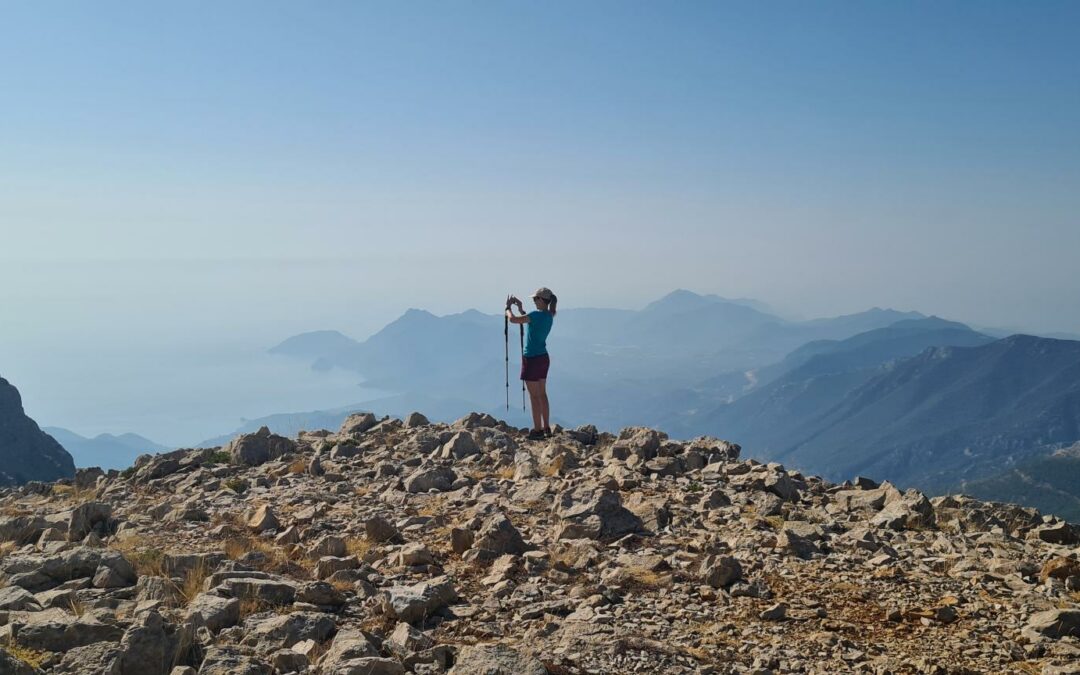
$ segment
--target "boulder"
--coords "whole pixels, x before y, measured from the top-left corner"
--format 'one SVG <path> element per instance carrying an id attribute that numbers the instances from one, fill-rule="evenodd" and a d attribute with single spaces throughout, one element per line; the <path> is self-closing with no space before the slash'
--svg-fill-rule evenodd
<path id="1" fill-rule="evenodd" d="M 482 560 L 489 561 L 505 554 L 521 554 L 526 551 L 527 547 L 519 532 L 508 518 L 502 513 L 497 513 L 486 520 L 474 539 L 472 547 L 463 557 L 467 560 Z"/>
<path id="2" fill-rule="evenodd" d="M 271 606 L 284 606 L 291 605 L 295 600 L 297 588 L 293 583 L 284 580 L 241 577 L 225 579 L 214 589 L 220 594 L 230 598 L 247 599 L 254 599 Z"/>
<path id="3" fill-rule="evenodd" d="M 360 560 L 355 556 L 342 557 L 326 556 L 319 559 L 316 564 L 315 575 L 317 579 L 323 580 L 328 578 L 339 571 L 356 569 L 360 567 Z"/>
<path id="4" fill-rule="evenodd" d="M 334 609 L 339 608 L 345 604 L 346 600 L 344 594 L 329 583 L 322 581 L 314 581 L 303 584 L 297 591 L 296 602 L 310 604 L 321 608 Z"/>
<path id="5" fill-rule="evenodd" d="M 563 521 L 557 534 L 557 539 L 602 539 L 613 538 L 644 530 L 640 518 L 621 505 L 619 494 L 608 489 L 581 486 L 562 492 L 556 498 L 554 507 L 555 513 Z"/>
<path id="6" fill-rule="evenodd" d="M 102 535 L 108 534 L 113 509 L 109 503 L 93 501 L 81 504 L 73 510 L 68 523 L 67 534 L 68 541 L 76 542 L 81 541 L 91 532 L 95 531 Z"/>
<path id="7" fill-rule="evenodd" d="M 199 671 L 199 675 L 274 675 L 273 666 L 260 656 L 251 648 L 231 645 L 219 645 L 208 648 Z"/>
<path id="8" fill-rule="evenodd" d="M 231 441 L 222 449 L 230 455 L 234 463 L 247 466 L 257 466 L 278 458 L 285 454 L 296 451 L 296 443 L 290 439 L 271 433 L 268 427 L 264 426 L 254 433 L 241 435 Z"/>
<path id="9" fill-rule="evenodd" d="M 375 415 L 369 412 L 355 413 L 348 416 L 343 423 L 339 433 L 342 435 L 359 435 L 369 430 L 377 424 L 378 420 Z"/>
<path id="10" fill-rule="evenodd" d="M 325 535 L 317 540 L 308 550 L 308 556 L 313 558 L 326 557 L 324 556 L 340 557 L 345 556 L 347 551 L 347 544 L 344 538 L 334 535 Z"/>
<path id="11" fill-rule="evenodd" d="M 376 515 L 365 521 L 365 534 L 367 539 L 375 543 L 381 543 L 391 541 L 400 540 L 400 535 L 396 527 L 386 519 L 381 516 Z"/>
<path id="12" fill-rule="evenodd" d="M 1044 542 L 1069 546 L 1080 544 L 1080 528 L 1075 527 L 1064 521 L 1058 521 L 1058 522 L 1042 526 L 1034 530 L 1031 536 Z"/>
<path id="13" fill-rule="evenodd" d="M 495 643 L 468 645 L 459 648 L 454 667 L 449 671 L 450 675 L 547 675 L 548 671 L 539 660 L 507 645 Z"/>
<path id="14" fill-rule="evenodd" d="M 1027 628 L 1051 639 L 1057 639 L 1065 636 L 1080 637 L 1080 609 L 1050 609 L 1033 614 L 1028 621 Z"/>
<path id="15" fill-rule="evenodd" d="M 421 465 L 404 481 L 406 491 L 410 493 L 425 493 L 433 490 L 440 491 L 449 491 L 457 477 L 453 470 L 448 467 Z"/>
<path id="16" fill-rule="evenodd" d="M 738 560 L 730 556 L 718 555 L 708 555 L 702 561 L 698 572 L 703 582 L 714 588 L 721 588 L 726 587 L 739 580 L 742 575 L 742 568 Z"/>
<path id="17" fill-rule="evenodd" d="M 404 546 L 398 550 L 397 555 L 398 564 L 405 567 L 427 565 L 434 564 L 435 560 L 434 555 L 424 544 L 416 542 Z"/>
<path id="18" fill-rule="evenodd" d="M 121 642 L 121 662 L 120 675 L 168 675 L 171 671 L 179 650 L 186 647 L 191 637 L 182 635 L 183 630 L 167 624 L 156 610 L 142 613 L 134 625 L 125 632 Z"/>
<path id="19" fill-rule="evenodd" d="M 627 509 L 641 520 L 642 526 L 651 531 L 656 532 L 663 529 L 671 523 L 671 512 L 667 500 L 662 497 L 649 497 L 639 492 L 634 492 L 627 499 L 624 505 Z"/>
<path id="20" fill-rule="evenodd" d="M 480 453 L 480 448 L 473 436 L 469 431 L 462 431 L 455 434 L 441 447 L 440 456 L 445 459 L 462 459 L 468 456 Z"/>
<path id="21" fill-rule="evenodd" d="M 429 425 L 430 423 L 427 417 L 418 412 L 412 412 L 405 418 L 404 423 L 405 428 L 409 428 L 410 429 Z"/>
<path id="22" fill-rule="evenodd" d="M 382 657 L 365 657 L 356 659 L 328 668 L 324 666 L 322 670 L 323 675 L 406 675 L 406 671 L 402 664 L 395 659 Z"/>
<path id="23" fill-rule="evenodd" d="M 301 611 L 283 615 L 265 613 L 251 616 L 244 623 L 244 644 L 254 647 L 261 653 L 267 653 L 280 649 L 289 648 L 305 639 L 321 643 L 330 637 L 336 629 L 336 623 L 331 614 Z"/>
<path id="24" fill-rule="evenodd" d="M 345 629 L 338 633 L 320 663 L 324 673 L 336 673 L 340 669 L 345 673 L 345 668 L 359 660 L 379 656 L 379 650 L 364 633 L 356 629 Z"/>
<path id="25" fill-rule="evenodd" d="M 924 494 L 914 489 L 910 489 L 901 495 L 889 494 L 883 509 L 870 520 L 871 525 L 894 530 L 931 528 L 935 525 L 935 515 L 933 506 Z"/>
<path id="26" fill-rule="evenodd" d="M 456 428 L 464 429 L 485 428 L 497 427 L 500 423 L 494 417 L 487 413 L 471 412 L 465 416 L 454 422 L 452 426 Z"/>
<path id="27" fill-rule="evenodd" d="M 0 611 L 40 611 L 42 608 L 35 596 L 23 588 L 16 586 L 0 588 Z"/>
<path id="28" fill-rule="evenodd" d="M 64 653 L 59 665 L 48 671 L 52 675 L 53 673 L 69 675 L 122 675 L 122 665 L 123 654 L 120 645 L 107 642 L 96 642 L 90 644 L 72 648 Z M 0 668 L 0 673 L 5 672 Z"/>
<path id="29" fill-rule="evenodd" d="M 414 653 L 433 647 L 435 643 L 428 635 L 405 622 L 400 622 L 395 628 L 385 643 L 392 653 L 400 658 L 404 658 Z"/>
<path id="30" fill-rule="evenodd" d="M 281 524 L 271 506 L 267 504 L 263 504 L 256 509 L 247 519 L 247 526 L 251 529 L 257 532 L 262 532 L 270 530 L 277 530 L 281 528 Z"/>
<path id="31" fill-rule="evenodd" d="M 214 593 L 208 592 L 197 595 L 188 606 L 186 616 L 187 620 L 197 626 L 205 626 L 211 631 L 215 633 L 221 630 L 238 624 L 240 620 L 240 601 L 236 598 L 227 598 Z"/>
<path id="32" fill-rule="evenodd" d="M 19 545 L 33 542 L 38 540 L 43 532 L 53 525 L 40 515 L 20 515 L 22 516 L 0 517 L 0 541 L 12 541 Z"/>
<path id="33" fill-rule="evenodd" d="M 382 611 L 389 616 L 408 623 L 415 623 L 445 606 L 457 598 L 457 593 L 449 579 L 445 577 L 439 577 L 428 581 L 409 586 L 395 585 L 384 590 L 380 600 Z"/>
<path id="34" fill-rule="evenodd" d="M 89 619 L 75 619 L 73 616 L 70 620 L 23 624 L 16 622 L 11 623 L 12 633 L 18 644 L 28 648 L 43 651 L 58 652 L 98 642 L 118 642 L 126 632 L 122 625 L 102 623 Z"/>

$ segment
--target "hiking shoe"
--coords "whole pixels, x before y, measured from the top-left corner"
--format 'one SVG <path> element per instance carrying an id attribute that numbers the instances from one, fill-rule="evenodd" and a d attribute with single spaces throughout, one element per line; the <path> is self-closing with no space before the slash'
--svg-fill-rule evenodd
<path id="1" fill-rule="evenodd" d="M 551 428 L 545 428 L 543 431 L 545 438 L 552 438 L 553 436 L 553 432 L 552 432 Z"/>
<path id="2" fill-rule="evenodd" d="M 545 438 L 545 433 L 541 430 L 530 430 L 526 438 L 529 440 L 541 440 Z"/>

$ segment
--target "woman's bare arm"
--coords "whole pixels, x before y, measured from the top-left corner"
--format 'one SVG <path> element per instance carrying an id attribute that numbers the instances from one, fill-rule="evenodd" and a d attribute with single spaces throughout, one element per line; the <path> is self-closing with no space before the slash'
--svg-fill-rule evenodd
<path id="1" fill-rule="evenodd" d="M 508 297 L 508 304 L 505 311 L 506 316 L 512 324 L 524 324 L 529 323 L 529 317 L 525 312 L 521 302 L 512 296 Z M 516 305 L 521 315 L 519 316 L 514 315 L 513 308 Z"/>

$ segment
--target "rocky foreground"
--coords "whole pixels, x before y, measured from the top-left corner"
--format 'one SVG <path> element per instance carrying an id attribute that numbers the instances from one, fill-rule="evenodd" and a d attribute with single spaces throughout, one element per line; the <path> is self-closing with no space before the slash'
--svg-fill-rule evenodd
<path id="1" fill-rule="evenodd" d="M 405 420 L 352 416 L 339 432 L 303 432 L 296 441 L 261 432 L 239 437 L 223 448 L 144 457 L 124 473 L 81 470 L 73 481 L 35 483 L 0 493 L 0 673 L 95 673 L 128 675 L 265 674 L 382 675 L 408 673 L 509 675 L 603 673 L 1080 673 L 1080 533 L 1076 527 L 1028 509 L 958 497 L 934 498 L 860 478 L 838 486 L 774 465 L 739 459 L 739 446 L 710 438 L 678 443 L 651 429 L 626 429 L 617 437 L 584 426 L 538 442 L 488 416 L 473 414 L 451 425 L 432 424 L 416 413 Z"/>

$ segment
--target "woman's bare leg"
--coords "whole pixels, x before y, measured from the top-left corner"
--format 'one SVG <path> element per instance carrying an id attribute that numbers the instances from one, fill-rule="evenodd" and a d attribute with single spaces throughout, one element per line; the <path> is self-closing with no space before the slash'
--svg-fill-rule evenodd
<path id="1" fill-rule="evenodd" d="M 541 414 L 542 428 L 546 430 L 550 428 L 549 402 L 546 390 L 546 379 L 538 381 L 540 394 L 541 408 Z"/>
<path id="2" fill-rule="evenodd" d="M 544 403 L 541 396 L 542 386 L 542 381 L 526 381 L 526 386 L 529 394 L 533 421 L 533 430 L 543 430 L 542 421 L 543 407 Z"/>

